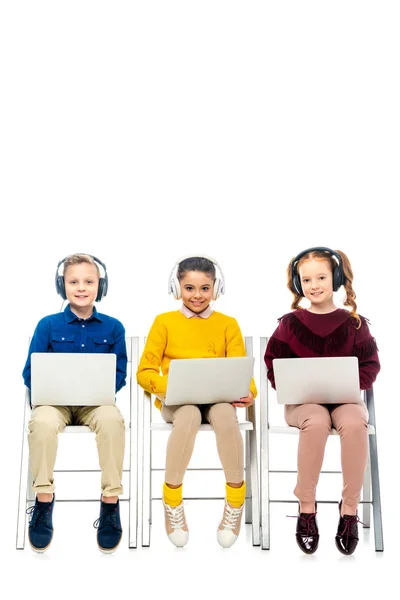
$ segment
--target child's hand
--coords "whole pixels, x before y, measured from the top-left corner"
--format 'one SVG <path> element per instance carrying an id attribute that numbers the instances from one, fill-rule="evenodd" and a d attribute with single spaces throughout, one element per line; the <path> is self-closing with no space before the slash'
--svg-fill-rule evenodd
<path id="1" fill-rule="evenodd" d="M 254 397 L 251 391 L 249 391 L 249 395 L 246 397 L 240 398 L 240 402 L 236 402 L 232 403 L 233 406 L 238 407 L 246 407 L 244 408 L 251 406 L 254 402 Z"/>

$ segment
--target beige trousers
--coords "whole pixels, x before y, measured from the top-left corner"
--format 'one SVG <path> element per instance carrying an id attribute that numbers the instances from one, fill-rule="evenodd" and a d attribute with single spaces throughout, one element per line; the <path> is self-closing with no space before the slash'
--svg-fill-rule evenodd
<path id="1" fill-rule="evenodd" d="M 285 418 L 288 425 L 298 427 L 300 431 L 298 450 L 298 473 L 297 484 L 294 491 L 297 498 L 304 504 L 314 504 L 316 495 L 316 488 L 323 461 L 326 442 L 332 427 L 336 429 L 340 437 L 341 447 L 341 461 L 343 477 L 343 486 L 342 495 L 343 503 L 355 511 L 359 502 L 368 455 L 368 412 L 365 405 L 361 404 L 326 405 L 310 404 L 301 405 L 285 405 Z"/>
<path id="2" fill-rule="evenodd" d="M 33 478 L 33 490 L 37 493 L 52 493 L 54 489 L 54 478 L 53 473 L 58 444 L 58 433 L 67 425 L 85 425 L 95 432 L 100 466 L 102 472 L 101 481 L 101 488 L 103 496 L 114 496 L 123 494 L 122 481 L 122 475 L 125 444 L 125 429 L 124 420 L 117 406 L 81 407 L 40 406 L 34 408 L 28 426 L 29 430 L 28 437 L 30 453 L 30 461 Z"/>
<path id="3" fill-rule="evenodd" d="M 235 407 L 228 403 L 217 403 L 219 404 L 198 406 L 194 405 L 187 405 L 172 407 L 162 406 L 161 414 L 165 422 L 173 423 L 173 429 L 168 440 L 167 449 L 165 479 L 167 484 L 178 485 L 182 484 L 185 472 L 191 458 L 197 433 L 202 421 L 210 423 L 215 431 L 218 452 L 225 475 L 226 481 L 230 483 L 241 483 L 244 478 L 244 457 L 243 440 L 239 427 Z"/>

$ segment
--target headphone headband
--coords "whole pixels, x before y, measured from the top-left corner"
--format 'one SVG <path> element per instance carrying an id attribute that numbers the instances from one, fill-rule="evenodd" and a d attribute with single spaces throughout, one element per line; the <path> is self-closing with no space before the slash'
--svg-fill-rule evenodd
<path id="1" fill-rule="evenodd" d="M 82 253 L 83 255 L 88 256 L 103 267 L 104 271 L 106 271 L 106 267 L 104 263 L 99 259 L 92 255 L 84 253 Z M 57 264 L 57 272 L 62 263 L 64 263 L 67 258 L 68 258 L 73 255 L 68 255 Z"/>
<path id="2" fill-rule="evenodd" d="M 216 266 L 219 270 L 220 274 L 220 278 L 216 277 L 214 284 L 214 291 L 213 298 L 214 300 L 218 298 L 220 294 L 225 294 L 225 280 L 224 275 L 220 266 L 216 259 L 208 255 L 204 254 L 191 254 L 182 256 L 176 261 L 172 269 L 169 277 L 168 288 L 168 293 L 172 293 L 177 300 L 181 297 L 180 293 L 180 289 L 179 280 L 177 279 L 176 272 L 177 267 L 185 260 L 192 258 L 202 258 L 208 260 Z"/>
<path id="3" fill-rule="evenodd" d="M 99 281 L 98 292 L 95 301 L 100 302 L 102 298 L 106 296 L 108 289 L 108 276 L 105 264 L 101 260 L 94 256 L 86 253 L 80 253 L 91 258 L 103 268 L 104 272 L 104 276 L 100 276 Z M 64 263 L 66 259 L 74 255 L 69 255 L 57 263 L 55 282 L 57 292 L 65 301 L 67 298 L 65 289 L 64 272 L 61 276 L 59 273 L 59 267 Z"/>
<path id="4" fill-rule="evenodd" d="M 338 263 L 333 272 L 333 291 L 336 291 L 345 283 L 346 279 L 343 268 L 342 258 L 338 252 L 327 247 L 311 247 L 299 253 L 291 262 L 291 273 L 293 285 L 297 293 L 304 296 L 299 275 L 297 271 L 297 264 L 302 257 L 309 253 L 314 251 L 325 252 L 336 258 Z"/>

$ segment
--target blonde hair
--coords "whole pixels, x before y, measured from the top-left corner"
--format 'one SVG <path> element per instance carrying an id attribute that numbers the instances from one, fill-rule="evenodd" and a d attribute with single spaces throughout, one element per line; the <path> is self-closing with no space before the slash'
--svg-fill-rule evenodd
<path id="1" fill-rule="evenodd" d="M 94 265 L 98 274 L 99 278 L 101 277 L 99 267 L 97 263 L 91 255 L 83 254 L 75 254 L 68 256 L 64 259 L 63 264 L 63 275 L 65 276 L 66 271 L 69 266 L 85 263 L 89 264 Z"/>

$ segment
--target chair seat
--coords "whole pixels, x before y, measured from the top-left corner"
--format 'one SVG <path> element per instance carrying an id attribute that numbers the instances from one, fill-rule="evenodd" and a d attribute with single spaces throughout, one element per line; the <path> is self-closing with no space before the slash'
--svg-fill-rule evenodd
<path id="1" fill-rule="evenodd" d="M 288 426 L 270 426 L 268 430 L 272 433 L 291 434 L 298 434 L 300 430 L 296 427 Z M 375 427 L 371 425 L 368 425 L 368 434 L 370 435 L 374 435 L 375 433 Z M 336 429 L 332 428 L 330 435 L 338 435 L 338 433 Z"/>
<path id="2" fill-rule="evenodd" d="M 87 426 L 81 425 L 76 426 L 74 425 L 67 425 L 69 426 L 65 426 L 61 433 L 93 433 L 91 429 Z"/>
<path id="3" fill-rule="evenodd" d="M 151 423 L 151 430 L 158 431 L 172 431 L 172 424 L 168 423 Z M 249 421 L 239 422 L 239 429 L 242 431 L 249 430 L 253 430 L 253 423 Z M 213 431 L 212 425 L 208 424 L 201 424 L 200 427 L 200 431 Z"/>
<path id="4" fill-rule="evenodd" d="M 88 426 L 82 425 L 67 425 L 69 426 L 65 426 L 61 433 L 94 433 Z M 129 432 L 130 426 L 131 425 L 127 424 L 125 426 L 125 430 Z"/>

